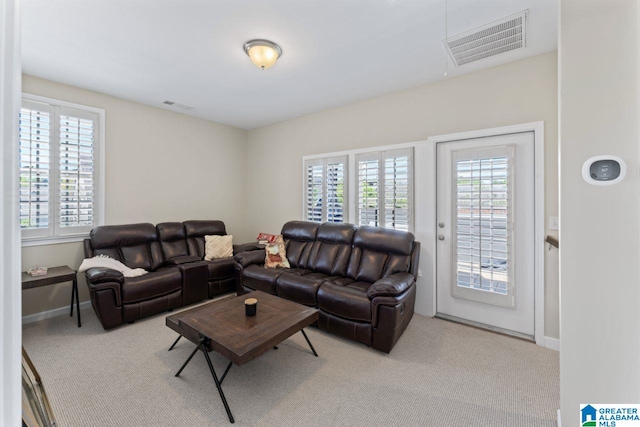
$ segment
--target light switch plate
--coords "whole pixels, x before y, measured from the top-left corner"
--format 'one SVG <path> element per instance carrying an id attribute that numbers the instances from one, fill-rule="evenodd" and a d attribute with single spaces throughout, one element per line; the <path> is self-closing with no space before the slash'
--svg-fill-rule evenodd
<path id="1" fill-rule="evenodd" d="M 559 218 L 557 217 L 549 217 L 549 225 L 548 223 L 549 230 L 559 230 Z"/>

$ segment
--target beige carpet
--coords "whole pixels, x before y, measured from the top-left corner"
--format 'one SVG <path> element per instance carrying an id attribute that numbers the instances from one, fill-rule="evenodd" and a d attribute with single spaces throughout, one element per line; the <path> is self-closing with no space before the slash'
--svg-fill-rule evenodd
<path id="1" fill-rule="evenodd" d="M 222 386 L 238 425 L 273 426 L 479 426 L 555 426 L 556 411 L 559 406 L 559 368 L 558 353 L 523 341 L 416 314 L 390 356 L 310 327 L 306 330 L 320 357 L 313 358 L 301 334 L 296 334 L 274 350 L 241 367 L 232 367 Z M 82 310 L 83 326 L 77 329 L 75 320 L 65 316 L 26 325 L 23 330 L 24 345 L 42 376 L 60 426 L 161 426 L 230 425 L 202 354 L 198 353 L 178 378 L 173 377 L 194 346 L 183 339 L 172 352 L 166 351 L 177 335 L 164 325 L 165 315 L 160 315 L 109 331 L 102 330 L 92 308 Z M 213 363 L 220 375 L 227 363 L 221 356 L 211 352 Z"/>

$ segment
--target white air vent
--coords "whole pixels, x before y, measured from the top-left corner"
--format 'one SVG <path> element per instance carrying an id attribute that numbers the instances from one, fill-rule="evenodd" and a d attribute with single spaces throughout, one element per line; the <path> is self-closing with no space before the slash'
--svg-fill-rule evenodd
<path id="1" fill-rule="evenodd" d="M 176 103 L 172 101 L 168 100 L 166 100 L 162 103 L 172 107 L 181 109 L 186 110 L 191 110 L 194 108 L 193 107 L 182 104 Z"/>
<path id="2" fill-rule="evenodd" d="M 528 9 L 517 14 L 455 36 L 449 38 L 445 40 L 445 45 L 455 65 L 459 66 L 510 51 L 526 47 L 526 25 Z"/>

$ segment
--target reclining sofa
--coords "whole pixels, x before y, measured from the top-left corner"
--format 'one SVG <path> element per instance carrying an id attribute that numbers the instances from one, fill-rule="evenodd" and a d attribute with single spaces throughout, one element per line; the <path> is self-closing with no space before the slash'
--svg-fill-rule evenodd
<path id="1" fill-rule="evenodd" d="M 205 235 L 227 235 L 223 221 L 162 222 L 156 226 L 148 223 L 95 227 L 90 234 L 90 238 L 84 240 L 84 251 L 86 259 L 103 254 L 119 261 L 131 268 L 142 268 L 150 272 L 140 277 L 125 277 L 118 271 L 106 268 L 92 268 L 84 272 L 89 289 L 92 305 L 105 330 L 155 314 L 200 301 L 235 289 L 235 283 L 233 257 L 205 261 Z M 259 249 L 256 244 L 234 245 L 234 254 L 246 250 Z"/>
<path id="2" fill-rule="evenodd" d="M 348 224 L 320 223 L 301 221 L 290 221 L 283 226 L 282 233 L 286 247 L 286 255 L 291 268 L 264 268 L 265 250 L 245 252 L 235 255 L 236 283 L 238 296 L 252 290 L 259 290 L 318 309 L 320 314 L 318 324 L 320 329 L 360 342 L 381 351 L 389 353 L 406 328 L 414 312 L 420 244 L 411 233 L 366 226 L 358 227 Z"/>

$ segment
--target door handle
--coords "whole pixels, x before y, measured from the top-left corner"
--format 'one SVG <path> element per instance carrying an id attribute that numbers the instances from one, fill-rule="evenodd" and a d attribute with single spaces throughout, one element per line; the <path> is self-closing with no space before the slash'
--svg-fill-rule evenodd
<path id="1" fill-rule="evenodd" d="M 440 234 L 437 236 L 438 240 L 442 241 L 445 240 L 445 236 L 442 234 Z"/>

